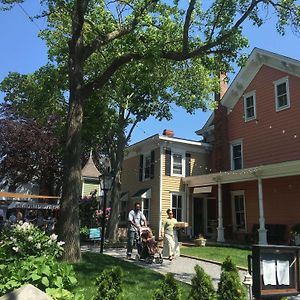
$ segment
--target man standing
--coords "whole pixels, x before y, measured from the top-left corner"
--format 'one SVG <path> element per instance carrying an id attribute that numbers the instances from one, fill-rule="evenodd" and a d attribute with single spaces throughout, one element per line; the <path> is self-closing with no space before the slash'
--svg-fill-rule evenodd
<path id="1" fill-rule="evenodd" d="M 135 203 L 134 209 L 129 212 L 128 219 L 128 231 L 127 252 L 127 259 L 131 259 L 132 251 L 134 243 L 138 241 L 139 237 L 139 228 L 142 226 L 147 226 L 147 223 L 146 218 L 142 212 L 140 203 Z"/>

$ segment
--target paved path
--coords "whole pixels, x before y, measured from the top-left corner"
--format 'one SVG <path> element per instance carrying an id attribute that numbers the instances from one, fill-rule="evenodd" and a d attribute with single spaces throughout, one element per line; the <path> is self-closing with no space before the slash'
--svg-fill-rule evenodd
<path id="1" fill-rule="evenodd" d="M 110 248 L 108 249 L 104 249 L 104 253 L 111 256 L 136 264 L 142 267 L 148 268 L 158 272 L 162 274 L 166 274 L 168 272 L 174 273 L 176 279 L 183 282 L 190 284 L 191 280 L 195 273 L 194 269 L 195 265 L 201 266 L 208 275 L 212 278 L 214 287 L 217 289 L 217 286 L 220 279 L 221 269 L 220 265 L 213 263 L 208 262 L 182 256 L 177 258 L 172 261 L 164 260 L 162 264 L 146 264 L 145 262 L 133 260 L 126 260 L 126 249 L 122 248 Z M 99 247 L 94 247 L 90 249 L 85 246 L 82 246 L 82 251 L 90 251 L 99 252 Z M 239 272 L 241 280 L 243 280 L 247 272 L 241 269 Z M 300 300 L 300 295 L 294 297 L 290 297 L 287 299 L 294 300 Z M 136 255 L 133 253 L 133 257 Z"/>

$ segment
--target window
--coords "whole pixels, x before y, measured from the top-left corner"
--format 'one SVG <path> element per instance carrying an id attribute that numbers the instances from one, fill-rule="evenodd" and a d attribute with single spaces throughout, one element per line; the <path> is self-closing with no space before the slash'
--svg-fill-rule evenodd
<path id="1" fill-rule="evenodd" d="M 151 155 L 149 154 L 147 155 L 145 155 L 144 158 L 145 162 L 144 160 L 144 179 L 149 179 L 150 177 L 151 160 Z"/>
<path id="2" fill-rule="evenodd" d="M 140 155 L 139 164 L 139 181 L 143 181 L 148 179 L 152 179 L 154 178 L 155 160 L 155 152 L 154 150 L 149 153 L 144 154 Z"/>
<path id="3" fill-rule="evenodd" d="M 172 170 L 174 175 L 182 175 L 182 167 L 183 169 L 182 160 L 183 160 L 182 155 L 178 153 L 174 153 L 172 157 L 173 159 L 173 163 Z"/>
<path id="4" fill-rule="evenodd" d="M 177 220 L 178 221 L 182 221 L 183 219 L 183 196 L 180 194 L 173 194 L 171 195 L 172 199 L 172 209 L 174 216 Z"/>
<path id="5" fill-rule="evenodd" d="M 245 122 L 250 121 L 256 119 L 256 95 L 254 91 L 244 95 L 244 110 Z"/>
<path id="6" fill-rule="evenodd" d="M 243 167 L 243 158 L 242 147 L 242 143 L 240 142 L 233 142 L 231 145 L 231 169 L 234 170 L 242 169 Z"/>
<path id="7" fill-rule="evenodd" d="M 148 198 L 144 198 L 142 201 L 142 211 L 146 218 L 147 222 L 149 222 L 150 218 L 150 199 Z"/>
<path id="8" fill-rule="evenodd" d="M 245 231 L 246 229 L 246 221 L 245 206 L 244 191 L 235 191 L 231 193 L 232 197 L 232 212 L 234 229 L 237 231 Z"/>
<path id="9" fill-rule="evenodd" d="M 276 111 L 279 111 L 290 107 L 289 85 L 288 78 L 289 77 L 284 77 L 286 78 L 283 78 L 274 82 L 275 88 L 276 109 Z"/>

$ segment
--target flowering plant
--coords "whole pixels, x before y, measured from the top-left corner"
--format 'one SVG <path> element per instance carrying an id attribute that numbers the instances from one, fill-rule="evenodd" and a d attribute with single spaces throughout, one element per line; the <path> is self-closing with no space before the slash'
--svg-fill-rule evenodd
<path id="1" fill-rule="evenodd" d="M 31 256 L 38 257 L 44 255 L 49 255 L 53 257 L 57 258 L 62 255 L 63 251 L 63 247 L 64 242 L 57 241 L 57 235 L 53 234 L 49 236 L 43 231 L 34 225 L 30 223 L 26 222 L 20 222 L 14 225 L 13 225 L 3 233 L 2 239 L 0 243 L 0 261 L 5 258 L 6 262 L 9 260 L 17 260 L 25 258 Z"/>
<path id="2" fill-rule="evenodd" d="M 95 222 L 96 220 L 97 225 L 101 225 L 102 223 L 103 214 L 103 210 L 99 209 L 101 210 L 96 210 L 94 216 Z M 111 214 L 111 209 L 109 206 L 107 209 L 106 207 L 105 214 L 105 223 L 107 223 L 110 218 Z"/>

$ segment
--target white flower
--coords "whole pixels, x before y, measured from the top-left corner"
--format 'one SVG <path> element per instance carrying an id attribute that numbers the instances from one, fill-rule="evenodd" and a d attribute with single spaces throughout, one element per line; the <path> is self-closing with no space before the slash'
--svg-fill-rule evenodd
<path id="1" fill-rule="evenodd" d="M 17 239 L 13 237 L 10 237 L 11 240 L 15 243 L 16 243 Z"/>
<path id="2" fill-rule="evenodd" d="M 41 244 L 39 243 L 37 243 L 36 246 L 37 249 L 41 249 Z"/>
<path id="3" fill-rule="evenodd" d="M 52 240 L 50 239 L 48 242 L 49 246 L 50 245 L 52 244 Z"/>
<path id="4" fill-rule="evenodd" d="M 30 228 L 30 224 L 28 222 L 24 222 L 21 226 L 21 228 L 25 231 Z"/>
<path id="5" fill-rule="evenodd" d="M 61 246 L 65 244 L 65 242 L 61 241 L 60 240 L 57 244 L 59 245 L 57 246 Z"/>
<path id="6" fill-rule="evenodd" d="M 18 247 L 14 247 L 12 248 L 15 252 L 19 252 L 19 248 Z"/>
<path id="7" fill-rule="evenodd" d="M 28 239 L 29 242 L 33 241 L 33 237 L 31 236 L 29 236 Z"/>
<path id="8" fill-rule="evenodd" d="M 51 241 L 56 241 L 58 236 L 59 235 L 57 235 L 53 233 L 53 235 L 52 233 L 50 237 Z"/>

